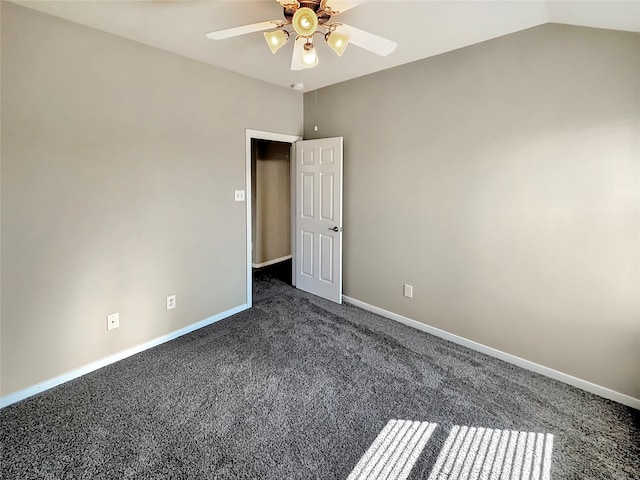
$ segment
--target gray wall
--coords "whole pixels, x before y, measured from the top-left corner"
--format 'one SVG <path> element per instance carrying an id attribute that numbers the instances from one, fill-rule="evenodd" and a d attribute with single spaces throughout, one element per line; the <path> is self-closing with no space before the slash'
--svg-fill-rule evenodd
<path id="1" fill-rule="evenodd" d="M 345 136 L 345 294 L 448 331 L 636 397 L 640 397 L 640 217 L 639 178 L 640 40 L 637 34 L 548 25 L 318 91 L 318 107 L 310 94 L 305 97 L 306 138 Z M 301 134 L 302 100 L 298 94 L 3 2 L 2 6 L 1 345 L 1 395 L 5 395 L 245 303 L 245 208 L 233 200 L 233 190 L 244 187 L 245 128 Z M 121 313 L 121 328 L 107 333 L 105 314 Z M 163 303 L 167 295 L 178 294 L 178 308 L 168 313 Z M 404 282 L 414 285 L 414 300 L 401 297 Z"/>
<path id="2" fill-rule="evenodd" d="M 245 188 L 245 128 L 300 135 L 302 124 L 302 95 L 17 6 L 2 1 L 2 240 L 1 395 L 5 395 L 246 303 L 245 204 L 234 202 L 234 189 Z M 119 311 L 121 328 L 107 333 L 106 314 Z M 165 311 L 165 296 L 177 294 L 177 309 Z"/>
<path id="3" fill-rule="evenodd" d="M 291 216 L 290 183 L 290 155 L 291 145 L 287 143 L 259 140 L 255 142 L 256 158 L 252 179 L 253 221 L 253 264 L 260 264 L 291 255 L 291 228 L 290 224 Z"/>
<path id="4" fill-rule="evenodd" d="M 305 138 L 345 136 L 344 294 L 365 302 L 634 397 L 640 398 L 640 64 L 640 36 L 636 34 L 550 24 L 319 90 L 316 108 L 313 93 L 305 95 Z M 403 282 L 414 285 L 414 299 L 403 298 Z"/>

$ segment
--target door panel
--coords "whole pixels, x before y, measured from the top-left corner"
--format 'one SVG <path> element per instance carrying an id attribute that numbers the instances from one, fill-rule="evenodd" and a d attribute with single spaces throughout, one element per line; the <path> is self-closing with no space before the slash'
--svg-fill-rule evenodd
<path id="1" fill-rule="evenodd" d="M 296 287 L 338 303 L 342 303 L 342 203 L 343 141 L 341 136 L 335 138 L 301 141 L 296 143 L 296 256 L 298 260 L 295 276 L 296 280 Z"/>
<path id="2" fill-rule="evenodd" d="M 314 214 L 314 173 L 306 172 L 302 172 L 302 200 L 301 213 L 304 218 L 313 218 Z"/>
<path id="3" fill-rule="evenodd" d="M 313 253 L 314 248 L 313 247 L 313 232 L 302 231 L 301 246 L 302 248 L 300 257 L 301 261 L 301 275 L 311 278 L 313 278 L 314 271 L 313 266 L 314 262 Z"/>
<path id="4" fill-rule="evenodd" d="M 333 256 L 333 246 L 334 240 L 332 236 L 324 234 L 320 234 L 320 247 L 319 254 L 320 256 L 319 261 L 320 269 L 319 276 L 320 280 L 332 284 L 334 279 L 333 272 L 333 264 L 332 260 Z"/>
<path id="5" fill-rule="evenodd" d="M 330 165 L 334 163 L 334 155 L 335 151 L 332 149 L 322 149 L 320 150 L 321 154 L 321 164 L 324 165 Z"/>
<path id="6" fill-rule="evenodd" d="M 303 150 L 302 151 L 302 155 L 301 159 L 303 165 L 313 165 L 314 163 L 314 150 L 312 149 L 305 149 Z"/>
<path id="7" fill-rule="evenodd" d="M 321 194 L 320 205 L 321 210 L 320 214 L 320 218 L 330 222 L 334 222 L 335 209 L 333 204 L 334 188 L 334 177 L 333 173 L 320 172 L 320 196 Z"/>

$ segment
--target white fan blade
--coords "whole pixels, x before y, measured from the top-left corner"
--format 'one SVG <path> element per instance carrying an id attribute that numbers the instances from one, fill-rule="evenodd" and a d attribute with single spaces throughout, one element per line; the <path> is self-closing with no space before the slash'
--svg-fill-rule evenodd
<path id="1" fill-rule="evenodd" d="M 267 21 L 253 24 L 251 24 L 207 33 L 206 35 L 209 39 L 218 40 L 265 30 L 276 28 L 278 25 L 284 23 L 279 21 Z"/>
<path id="2" fill-rule="evenodd" d="M 386 56 L 393 52 L 397 46 L 397 43 L 366 31 L 347 25 L 343 24 L 335 30 L 345 34 L 349 37 L 349 43 L 370 51 L 382 56 Z"/>
<path id="3" fill-rule="evenodd" d="M 300 62 L 304 46 L 306 39 L 302 37 L 297 37 L 294 46 L 292 55 L 291 68 L 292 71 L 295 71 L 304 69 Z"/>

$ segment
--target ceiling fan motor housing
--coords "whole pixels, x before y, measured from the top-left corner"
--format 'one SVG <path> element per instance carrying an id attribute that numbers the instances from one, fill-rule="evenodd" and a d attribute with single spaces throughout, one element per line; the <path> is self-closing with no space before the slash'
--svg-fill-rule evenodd
<path id="1" fill-rule="evenodd" d="M 326 10 L 321 10 L 320 8 L 322 3 L 321 0 L 309 0 L 307 1 L 300 1 L 296 4 L 289 4 L 283 7 L 284 16 L 288 23 L 293 23 L 293 18 L 297 10 L 301 8 L 309 8 L 317 15 L 318 24 L 323 25 L 330 20 L 331 16 Z"/>
<path id="2" fill-rule="evenodd" d="M 304 7 L 309 8 L 315 11 L 317 11 L 320 5 L 320 1 L 318 0 L 312 0 L 308 1 L 300 1 L 300 7 Z"/>

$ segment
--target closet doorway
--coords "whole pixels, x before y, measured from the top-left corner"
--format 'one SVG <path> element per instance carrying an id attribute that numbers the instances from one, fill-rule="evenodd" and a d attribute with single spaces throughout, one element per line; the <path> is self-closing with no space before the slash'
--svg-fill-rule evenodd
<path id="1" fill-rule="evenodd" d="M 257 139 L 252 139 L 251 189 L 252 193 L 252 267 L 254 275 L 269 275 L 291 285 L 291 262 L 292 256 L 291 233 L 291 143 Z"/>
<path id="2" fill-rule="evenodd" d="M 248 251 L 248 300 L 253 303 L 255 288 L 263 282 L 280 281 L 292 286 L 292 276 L 295 247 L 293 243 L 292 214 L 294 204 L 295 192 L 292 188 L 293 144 L 299 137 L 247 130 L 247 180 L 249 195 L 247 207 L 249 207 L 250 247 Z"/>

